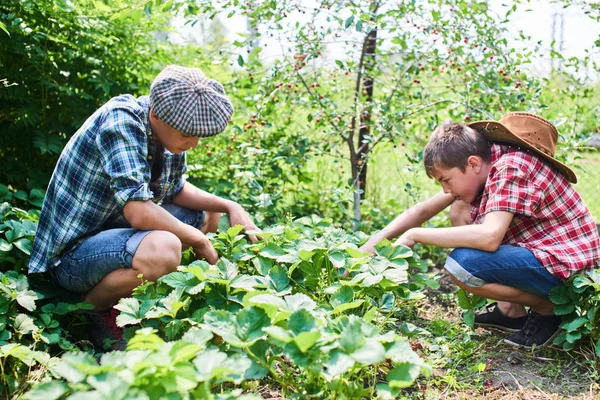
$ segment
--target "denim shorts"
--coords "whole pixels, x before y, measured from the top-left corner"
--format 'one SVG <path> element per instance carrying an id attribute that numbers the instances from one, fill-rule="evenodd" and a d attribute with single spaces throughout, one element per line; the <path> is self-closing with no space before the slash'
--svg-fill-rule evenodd
<path id="1" fill-rule="evenodd" d="M 468 248 L 457 248 L 451 252 L 444 267 L 451 274 L 459 281 L 470 287 L 479 287 L 487 283 L 498 283 L 506 286 L 515 287 L 542 297 L 547 298 L 550 290 L 555 287 L 564 284 L 561 280 L 553 276 L 539 261 L 530 250 L 522 247 L 509 245 L 502 245 L 494 252 Z"/>
<path id="2" fill-rule="evenodd" d="M 107 275 L 111 272 L 120 268 L 131 268 L 133 258 L 141 241 L 153 230 L 143 231 L 132 228 L 116 228 L 106 230 L 88 237 L 74 248 L 68 250 L 61 256 L 59 264 L 49 271 L 52 278 L 62 287 L 70 291 L 84 293 L 89 291 Z M 162 207 L 182 222 L 195 227 L 201 229 L 205 216 L 204 212 L 189 209 L 172 204 L 163 204 Z"/>

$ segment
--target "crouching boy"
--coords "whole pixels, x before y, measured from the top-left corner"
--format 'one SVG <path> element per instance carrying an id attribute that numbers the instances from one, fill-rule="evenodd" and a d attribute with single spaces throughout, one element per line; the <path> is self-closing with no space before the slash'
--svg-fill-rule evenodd
<path id="1" fill-rule="evenodd" d="M 368 241 L 361 249 L 370 252 L 381 239 L 399 237 L 395 244 L 412 247 L 416 243 L 430 244 L 453 249 L 444 266 L 458 286 L 471 293 L 497 301 L 475 317 L 476 325 L 514 332 L 504 340 L 509 344 L 527 348 L 546 345 L 558 334 L 561 317 L 553 314 L 553 305 L 547 293 L 572 275 L 593 267 L 599 259 L 599 237 L 593 218 L 579 195 L 571 184 L 577 181 L 574 171 L 554 158 L 558 136 L 556 128 L 549 121 L 529 113 L 508 113 L 498 121 L 481 121 L 468 124 L 446 123 L 436 129 L 424 151 L 424 161 L 427 174 L 441 184 L 443 191 L 435 196 L 408 209 Z M 430 229 L 417 227 L 449 205 L 452 227 Z"/>
<path id="2" fill-rule="evenodd" d="M 140 277 L 152 281 L 175 270 L 180 263 L 182 249 L 192 247 L 196 255 L 214 264 L 219 257 L 205 234 L 216 231 L 221 213 L 228 213 L 232 225 L 240 224 L 251 230 L 257 229 L 250 217 L 239 204 L 202 191 L 185 180 L 187 150 L 197 147 L 199 140 L 219 134 L 226 128 L 234 110 L 220 83 L 205 76 L 199 69 L 169 66 L 156 77 L 151 86 L 149 96 L 136 97 L 124 95 L 113 98 L 95 112 L 72 137 L 61 154 L 50 182 L 42 208 L 29 266 L 29 273 L 46 272 L 61 286 L 71 291 L 82 293 L 82 298 L 94 306 L 94 310 L 88 313 L 90 339 L 97 349 L 102 349 L 106 339 L 116 342 L 116 348 L 122 348 L 121 331 L 115 324 L 115 311 L 112 306 L 122 297 L 130 296 L 134 288 L 140 284 Z"/>

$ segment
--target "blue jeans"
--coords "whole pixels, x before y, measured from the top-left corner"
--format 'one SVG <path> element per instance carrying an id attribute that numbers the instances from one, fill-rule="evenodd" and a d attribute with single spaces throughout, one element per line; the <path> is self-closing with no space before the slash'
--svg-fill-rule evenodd
<path id="1" fill-rule="evenodd" d="M 77 246 L 64 252 L 60 259 L 60 263 L 49 272 L 52 277 L 61 287 L 71 291 L 84 293 L 89 291 L 107 275 L 111 272 L 120 268 L 131 268 L 133 258 L 141 242 L 151 231 L 143 231 L 132 228 L 117 228 L 103 231 L 87 238 Z M 182 222 L 195 227 L 200 230 L 205 217 L 205 212 L 188 209 L 172 204 L 163 204 L 162 207 Z"/>
<path id="2" fill-rule="evenodd" d="M 501 245 L 496 252 L 489 252 L 481 250 L 468 248 L 457 248 L 450 253 L 445 265 L 446 270 L 461 282 L 470 287 L 479 287 L 487 283 L 498 283 L 506 286 L 515 287 L 542 297 L 547 298 L 550 290 L 555 287 L 564 284 L 561 280 L 553 276 L 538 260 L 530 250 L 519 246 Z"/>

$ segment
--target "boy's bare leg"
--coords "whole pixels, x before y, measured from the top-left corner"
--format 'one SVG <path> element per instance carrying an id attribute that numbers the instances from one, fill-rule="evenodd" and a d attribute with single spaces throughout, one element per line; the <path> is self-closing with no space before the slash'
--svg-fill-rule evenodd
<path id="1" fill-rule="evenodd" d="M 498 284 L 488 284 L 478 288 L 469 287 L 456 280 L 452 275 L 450 275 L 455 282 L 462 288 L 467 291 L 483 297 L 498 300 L 498 308 L 507 316 L 513 318 L 521 317 L 527 315 L 524 305 L 530 305 L 521 301 L 513 301 L 509 299 L 513 298 L 520 297 L 517 293 L 512 291 L 518 291 L 528 296 L 532 296 L 538 299 L 526 297 L 524 299 L 529 302 L 533 302 L 537 304 L 541 299 L 547 302 L 541 309 L 546 309 L 548 305 L 553 306 L 548 300 L 524 291 L 514 288 Z M 452 226 L 461 226 L 468 225 L 471 219 L 470 212 L 470 205 L 463 201 L 457 200 L 452 203 L 449 214 Z M 484 289 L 484 291 L 491 290 L 491 295 L 475 293 L 473 289 Z M 495 285 L 511 290 L 507 291 L 495 287 L 487 288 L 490 285 Z M 537 309 L 532 307 L 537 312 L 541 314 L 548 314 Z"/>
<path id="2" fill-rule="evenodd" d="M 201 230 L 204 234 L 212 232 L 212 233 L 217 232 L 218 228 L 218 224 L 221 217 L 222 213 L 216 212 L 206 212 L 204 221 L 203 222 Z"/>
<path id="3" fill-rule="evenodd" d="M 142 281 L 138 276 L 142 274 L 144 280 L 156 281 L 160 277 L 176 270 L 181 260 L 181 242 L 177 237 L 169 232 L 161 231 L 153 231 L 142 240 L 132 260 L 132 268 L 120 268 L 109 273 L 93 288 L 86 295 L 84 300 L 94 305 L 94 311 L 103 311 L 110 307 L 124 297 L 130 296 L 132 292 Z"/>
<path id="4" fill-rule="evenodd" d="M 501 311 L 510 317 L 516 318 L 527 315 L 524 306 L 528 306 L 536 312 L 543 315 L 553 315 L 554 304 L 547 299 L 517 288 L 511 287 L 496 283 L 487 283 L 480 287 L 470 287 L 457 280 L 454 276 L 450 275 L 456 284 L 467 292 L 483 297 L 498 300 Z M 522 309 L 523 313 L 516 315 L 512 315 L 504 312 L 501 304 L 508 304 L 512 314 L 517 314 L 518 309 Z"/>

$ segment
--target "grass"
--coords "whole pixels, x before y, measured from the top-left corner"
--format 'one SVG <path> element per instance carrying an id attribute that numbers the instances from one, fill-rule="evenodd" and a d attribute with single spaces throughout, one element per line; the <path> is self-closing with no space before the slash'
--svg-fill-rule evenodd
<path id="1" fill-rule="evenodd" d="M 521 350 L 504 343 L 503 339 L 508 333 L 491 330 L 468 328 L 462 321 L 455 293 L 456 287 L 447 276 L 442 275 L 439 290 L 428 289 L 425 296 L 416 307 L 416 312 L 406 316 L 412 324 L 428 331 L 432 335 L 420 335 L 411 339 L 411 344 L 433 369 L 433 377 L 420 377 L 415 385 L 404 393 L 406 399 L 471 399 L 475 398 L 498 399 L 596 399 L 600 396 L 599 367 L 590 349 L 583 347 L 567 352 L 552 346 L 531 350 Z"/>

